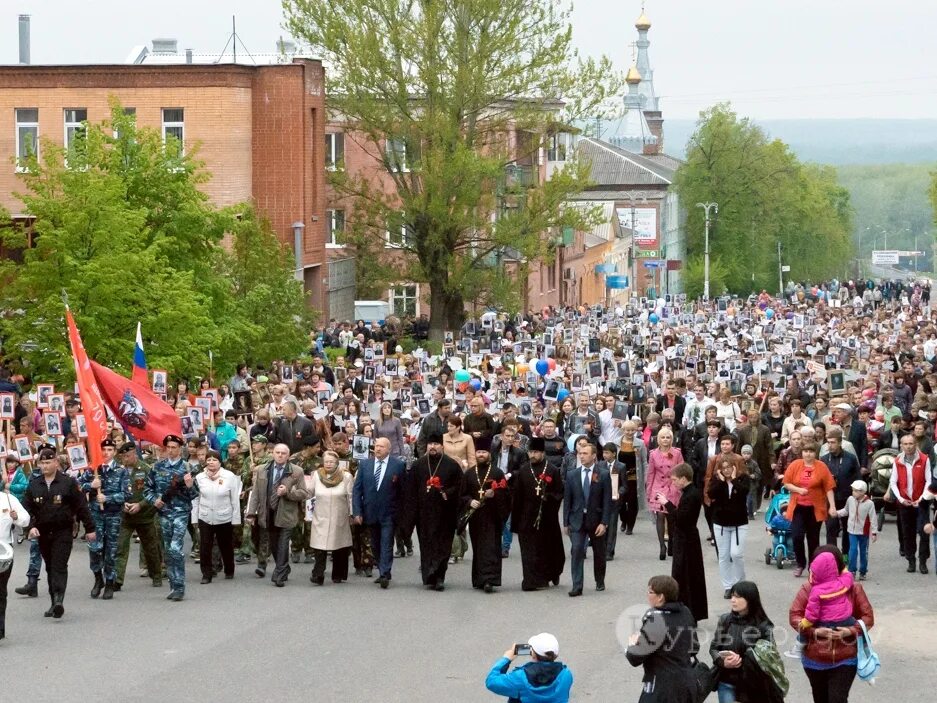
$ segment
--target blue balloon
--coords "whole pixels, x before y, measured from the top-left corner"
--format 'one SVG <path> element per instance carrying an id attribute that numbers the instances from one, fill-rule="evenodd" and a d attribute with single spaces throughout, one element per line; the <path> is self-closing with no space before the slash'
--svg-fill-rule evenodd
<path id="1" fill-rule="evenodd" d="M 570 394 L 569 390 L 565 388 L 561 388 L 557 394 L 557 402 L 562 403 Z"/>
<path id="2" fill-rule="evenodd" d="M 549 364 L 545 359 L 541 359 L 537 361 L 535 368 L 537 372 L 540 376 L 545 376 L 549 371 Z"/>
<path id="3" fill-rule="evenodd" d="M 769 319 L 773 318 L 775 313 L 773 309 L 768 307 L 765 311 L 765 316 Z"/>
<path id="4" fill-rule="evenodd" d="M 476 378 L 473 378 L 470 382 L 470 386 L 473 390 L 478 391 L 480 390 L 482 385 L 480 380 Z"/>
<path id="5" fill-rule="evenodd" d="M 651 313 L 648 318 L 650 323 L 655 324 L 659 321 L 659 316 L 655 313 Z"/>

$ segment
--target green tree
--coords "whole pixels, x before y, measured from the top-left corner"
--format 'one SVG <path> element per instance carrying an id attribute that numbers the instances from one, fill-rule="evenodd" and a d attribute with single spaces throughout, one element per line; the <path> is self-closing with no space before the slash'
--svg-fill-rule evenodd
<path id="1" fill-rule="evenodd" d="M 186 156 L 172 143 L 166 149 L 158 132 L 137 127 L 115 102 L 110 123 L 88 126 L 78 148 L 67 151 L 49 141 L 43 144 L 41 161 L 34 158 L 22 175 L 23 192 L 17 195 L 35 220 L 35 246 L 25 249 L 25 235 L 7 227 L 2 234 L 4 245 L 23 247 L 23 263 L 0 262 L 0 308 L 11 311 L 1 323 L 6 354 L 23 358 L 35 379 L 68 382 L 73 374 L 64 321 L 63 291 L 67 294 L 90 356 L 103 364 L 124 371 L 131 366 L 136 321 L 141 321 L 149 365 L 186 378 L 208 374 L 210 350 L 214 352 L 216 367 L 226 373 L 244 358 L 264 361 L 301 352 L 307 345 L 302 293 L 271 231 L 257 220 L 249 206 L 216 211 L 197 187 L 208 177 L 191 148 Z M 224 233 L 231 233 L 231 248 L 221 246 Z"/>
<path id="2" fill-rule="evenodd" d="M 712 219 L 710 231 L 710 249 L 712 257 L 719 257 L 726 268 L 726 284 L 732 292 L 746 292 L 763 288 L 773 290 L 777 288 L 778 270 L 777 243 L 781 243 L 784 263 L 791 266 L 791 276 L 797 279 L 818 279 L 830 276 L 842 276 L 851 259 L 852 216 L 848 192 L 837 184 L 834 169 L 801 163 L 783 142 L 771 139 L 748 119 L 740 119 L 726 103 L 703 112 L 688 145 L 686 162 L 677 172 L 675 187 L 688 211 L 687 228 L 688 253 L 692 257 L 704 251 L 704 214 L 697 202 L 717 201 L 720 210 Z"/>
<path id="3" fill-rule="evenodd" d="M 337 170 L 332 181 L 337 193 L 353 203 L 348 236 L 358 252 L 359 285 L 371 293 L 402 279 L 430 285 L 431 338 L 441 339 L 443 331 L 461 325 L 468 291 L 484 291 L 484 303 L 498 303 L 491 291 L 503 291 L 504 269 L 496 264 L 503 254 L 531 261 L 550 257 L 549 231 L 566 226 L 586 226 L 582 212 L 562 205 L 585 185 L 588 169 L 574 162 L 544 185 L 536 182 L 537 154 L 552 131 L 583 116 L 596 114 L 605 99 L 617 93 L 622 83 L 607 59 L 582 61 L 572 48 L 569 10 L 561 0 L 476 0 L 460 3 L 387 0 L 284 0 L 283 6 L 291 33 L 305 40 L 327 63 L 326 90 L 329 110 L 344 122 L 349 137 L 359 140 L 389 174 L 394 186 L 389 193 L 381 179 Z M 383 252 L 387 230 L 400 247 L 401 256 L 388 261 Z M 507 135 L 517 130 L 519 145 L 507 144 Z"/>

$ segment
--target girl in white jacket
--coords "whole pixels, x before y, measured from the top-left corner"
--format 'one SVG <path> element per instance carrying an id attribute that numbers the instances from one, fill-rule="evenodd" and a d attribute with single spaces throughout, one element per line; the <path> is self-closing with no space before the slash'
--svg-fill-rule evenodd
<path id="1" fill-rule="evenodd" d="M 5 615 L 7 602 L 8 582 L 12 572 L 13 558 L 13 529 L 17 526 L 25 530 L 29 525 L 30 517 L 16 497 L 8 492 L 0 492 L 0 640 L 5 638 Z"/>

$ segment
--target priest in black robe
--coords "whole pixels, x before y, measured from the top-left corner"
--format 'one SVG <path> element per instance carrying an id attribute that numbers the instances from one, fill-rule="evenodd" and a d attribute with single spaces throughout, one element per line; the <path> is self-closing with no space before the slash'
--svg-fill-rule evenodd
<path id="1" fill-rule="evenodd" d="M 561 469 L 546 460 L 544 439 L 533 437 L 528 446 L 529 462 L 523 469 L 513 474 L 511 480 L 513 502 L 511 523 L 512 531 L 518 534 L 523 571 L 522 590 L 531 591 L 548 587 L 550 583 L 558 585 L 565 566 L 565 549 L 559 521 L 559 510 L 564 492 Z"/>
<path id="2" fill-rule="evenodd" d="M 671 480 L 674 486 L 682 492 L 676 506 L 664 493 L 659 493 L 656 497 L 663 505 L 668 514 L 674 517 L 674 526 L 672 576 L 679 584 L 679 600 L 690 610 L 697 622 L 708 619 L 708 606 L 703 555 L 697 524 L 702 505 L 702 497 L 699 490 L 693 482 L 694 471 L 688 464 L 684 463 L 673 467 Z"/>
<path id="3" fill-rule="evenodd" d="M 500 468 L 492 466 L 490 452 L 484 449 L 475 451 L 476 466 L 465 471 L 462 494 L 462 522 L 467 521 L 472 548 L 472 588 L 482 589 L 487 593 L 492 593 L 495 587 L 501 587 L 502 562 L 501 545 L 505 521 L 510 513 L 511 505 L 510 492 L 504 472 Z"/>
<path id="4" fill-rule="evenodd" d="M 427 438 L 426 454 L 413 463 L 408 489 L 406 525 L 415 525 L 419 541 L 422 580 L 425 587 L 444 591 L 444 583 L 459 513 L 463 471 L 457 462 L 443 453 L 443 441 L 441 433 L 433 432 Z"/>

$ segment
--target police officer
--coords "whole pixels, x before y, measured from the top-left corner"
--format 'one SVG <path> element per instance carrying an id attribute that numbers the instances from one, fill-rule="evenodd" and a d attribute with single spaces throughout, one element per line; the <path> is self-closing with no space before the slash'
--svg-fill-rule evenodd
<path id="1" fill-rule="evenodd" d="M 136 445 L 132 442 L 126 442 L 118 448 L 118 457 L 122 464 L 128 471 L 130 494 L 124 505 L 124 512 L 118 543 L 115 590 L 119 591 L 123 585 L 130 550 L 131 538 L 135 533 L 139 538 L 141 555 L 145 558 L 145 567 L 154 587 L 161 587 L 161 560 L 158 528 L 156 522 L 156 509 L 145 501 L 144 492 L 145 483 L 150 467 L 139 460 Z"/>
<path id="2" fill-rule="evenodd" d="M 184 540 L 189 525 L 192 503 L 197 494 L 190 467 L 182 458 L 183 439 L 176 435 L 167 435 L 163 440 L 166 456 L 157 462 L 145 478 L 144 495 L 146 502 L 155 507 L 159 514 L 167 571 L 171 589 L 167 599 L 177 602 L 183 600 L 185 591 L 185 563 Z"/>
<path id="3" fill-rule="evenodd" d="M 91 542 L 96 540 L 95 527 L 87 502 L 75 480 L 59 470 L 60 464 L 53 447 L 45 446 L 40 449 L 38 459 L 40 476 L 31 478 L 24 497 L 24 507 L 30 516 L 29 538 L 38 542 L 48 577 L 51 606 L 45 613 L 45 617 L 61 618 L 64 613 L 63 603 L 67 584 L 67 566 L 72 547 L 72 528 L 76 517 L 85 527 L 85 539 Z"/>
<path id="4" fill-rule="evenodd" d="M 310 476 L 322 466 L 322 460 L 320 454 L 321 445 L 317 435 L 309 435 L 302 438 L 303 448 L 298 452 L 291 455 L 289 461 L 301 467 L 305 476 Z M 291 536 L 292 563 L 299 563 L 301 553 L 305 554 L 304 563 L 309 564 L 313 563 L 313 551 L 310 545 L 311 533 L 311 522 L 305 519 L 305 511 L 303 511 L 302 519 L 293 529 Z"/>
<path id="5" fill-rule="evenodd" d="M 115 461 L 116 445 L 110 438 L 100 442 L 105 461 L 97 470 L 87 469 L 80 476 L 78 482 L 82 492 L 86 494 L 94 522 L 97 539 L 88 543 L 91 570 L 94 575 L 95 583 L 89 595 L 96 600 L 104 589 L 103 600 L 112 600 L 116 576 L 116 561 L 123 509 L 126 500 L 130 495 L 128 470 Z"/>

